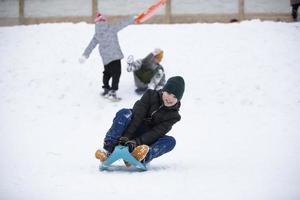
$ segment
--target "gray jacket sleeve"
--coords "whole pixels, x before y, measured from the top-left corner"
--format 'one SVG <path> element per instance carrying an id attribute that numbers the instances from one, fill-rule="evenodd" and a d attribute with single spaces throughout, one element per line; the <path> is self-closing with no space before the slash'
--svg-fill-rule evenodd
<path id="1" fill-rule="evenodd" d="M 97 45 L 98 44 L 98 40 L 96 39 L 95 35 L 94 35 L 88 46 L 86 48 L 83 54 L 86 58 L 89 58 L 90 55 L 93 50 Z"/>
<path id="2" fill-rule="evenodd" d="M 164 77 L 164 71 L 161 69 L 159 69 L 155 75 L 153 77 L 148 85 L 148 88 L 153 90 L 157 90 L 162 89 L 165 82 L 163 79 Z"/>
<path id="3" fill-rule="evenodd" d="M 150 65 L 155 61 L 153 61 L 155 56 L 153 55 L 155 54 L 152 53 L 148 54 L 145 58 L 144 57 L 142 61 L 143 65 Z"/>
<path id="4" fill-rule="evenodd" d="M 136 60 L 133 62 L 129 64 L 128 65 L 127 70 L 128 72 L 132 72 L 136 71 L 140 69 L 142 65 L 142 59 L 137 59 L 139 60 Z"/>
<path id="5" fill-rule="evenodd" d="M 117 32 L 131 24 L 135 24 L 134 23 L 135 18 L 133 17 L 130 18 L 119 22 L 118 22 L 114 24 L 111 25 L 113 26 L 111 26 L 114 31 Z"/>

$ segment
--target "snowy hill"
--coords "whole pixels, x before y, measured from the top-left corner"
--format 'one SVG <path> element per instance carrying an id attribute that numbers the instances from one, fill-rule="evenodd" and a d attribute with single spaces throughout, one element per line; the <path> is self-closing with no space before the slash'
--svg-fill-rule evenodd
<path id="1" fill-rule="evenodd" d="M 167 76 L 180 75 L 186 79 L 186 91 L 182 100 L 182 121 L 175 125 L 169 134 L 176 138 L 178 144 L 173 151 L 153 161 L 146 172 L 117 171 L 113 172 L 98 172 L 99 163 L 94 157 L 95 150 L 101 146 L 104 135 L 110 126 L 115 113 L 121 108 L 131 106 L 140 97 L 135 94 L 132 74 L 126 72 L 124 59 L 119 93 L 124 99 L 119 103 L 111 103 L 99 96 L 103 66 L 96 50 L 84 65 L 78 64 L 78 59 L 93 35 L 94 26 L 85 23 L 75 24 L 47 24 L 28 26 L 0 27 L 0 155 L 1 159 L 0 182 L 0 199 L 7 200 L 99 199 L 123 200 L 136 199 L 150 200 L 157 199 L 262 200 L 295 200 L 300 198 L 300 148 L 300 67 L 300 24 L 251 21 L 238 24 L 143 25 L 131 26 L 120 32 L 120 40 L 123 51 L 126 57 L 131 54 L 139 59 L 158 46 L 165 51 L 165 57 L 162 63 L 165 68 Z"/>

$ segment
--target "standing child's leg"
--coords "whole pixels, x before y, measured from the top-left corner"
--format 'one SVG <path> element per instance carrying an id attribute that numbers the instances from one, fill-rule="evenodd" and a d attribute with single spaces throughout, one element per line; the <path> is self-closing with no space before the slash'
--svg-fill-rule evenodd
<path id="1" fill-rule="evenodd" d="M 118 140 L 122 135 L 122 134 L 124 131 L 128 126 L 131 121 L 132 117 L 132 111 L 129 109 L 121 109 L 121 110 L 117 112 L 115 117 L 113 121 L 113 123 L 111 127 L 106 134 L 104 141 L 104 149 L 111 153 L 116 145 L 118 144 Z"/>
<path id="2" fill-rule="evenodd" d="M 168 136 L 166 135 L 160 138 L 160 139 L 150 146 L 150 149 L 145 159 L 145 162 L 148 163 L 153 159 L 158 157 L 164 154 L 169 152 L 175 147 L 176 143 L 176 141 L 174 137 Z"/>
<path id="3" fill-rule="evenodd" d="M 110 67 L 110 63 L 104 66 L 103 77 L 103 84 L 102 88 L 105 90 L 110 90 L 109 81 L 112 75 L 111 74 Z"/>
<path id="4" fill-rule="evenodd" d="M 119 81 L 121 74 L 121 62 L 120 60 L 117 60 L 113 61 L 111 66 L 112 74 L 112 85 L 111 89 L 117 91 L 118 89 Z"/>

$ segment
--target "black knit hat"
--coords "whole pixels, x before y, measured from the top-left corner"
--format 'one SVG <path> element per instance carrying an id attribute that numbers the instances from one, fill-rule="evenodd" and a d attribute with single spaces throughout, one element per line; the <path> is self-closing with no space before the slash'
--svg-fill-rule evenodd
<path id="1" fill-rule="evenodd" d="M 185 89 L 185 84 L 184 79 L 180 76 L 177 76 L 169 78 L 163 89 L 163 91 L 165 91 L 175 95 L 178 100 L 181 100 L 182 97 Z"/>

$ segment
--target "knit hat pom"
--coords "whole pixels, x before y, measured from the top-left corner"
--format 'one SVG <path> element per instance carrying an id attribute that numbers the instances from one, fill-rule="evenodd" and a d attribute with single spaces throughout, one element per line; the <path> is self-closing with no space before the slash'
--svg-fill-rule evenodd
<path id="1" fill-rule="evenodd" d="M 164 51 L 158 48 L 156 48 L 153 52 L 153 54 L 158 61 L 161 62 L 162 59 L 164 54 Z"/>
<path id="2" fill-rule="evenodd" d="M 181 100 L 182 97 L 185 89 L 185 84 L 184 79 L 180 76 L 177 76 L 169 78 L 163 89 L 163 91 L 165 91 L 174 95 L 175 95 L 178 100 Z"/>

